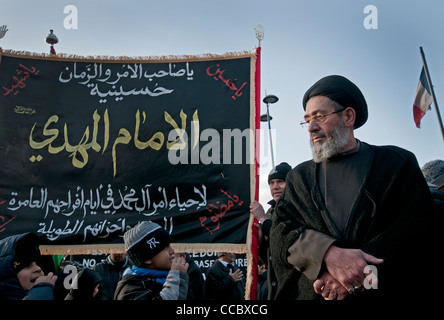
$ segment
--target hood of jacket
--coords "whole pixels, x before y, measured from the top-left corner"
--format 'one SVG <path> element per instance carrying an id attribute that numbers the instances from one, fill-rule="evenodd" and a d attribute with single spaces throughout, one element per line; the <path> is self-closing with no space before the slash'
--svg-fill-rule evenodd
<path id="1" fill-rule="evenodd" d="M 0 240 L 0 300 L 11 299 L 16 299 L 21 300 L 25 296 L 27 291 L 22 288 L 17 277 L 17 274 L 13 267 L 13 261 L 15 254 L 18 241 L 22 239 L 31 233 L 22 234 L 11 236 Z"/>

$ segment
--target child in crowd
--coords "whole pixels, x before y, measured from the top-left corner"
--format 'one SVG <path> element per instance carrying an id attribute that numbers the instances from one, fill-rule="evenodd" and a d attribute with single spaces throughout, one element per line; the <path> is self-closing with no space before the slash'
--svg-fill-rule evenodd
<path id="1" fill-rule="evenodd" d="M 144 221 L 128 231 L 124 234 L 124 242 L 127 255 L 133 266 L 127 269 L 118 284 L 114 296 L 116 300 L 185 300 L 187 296 L 188 286 L 188 274 L 187 276 L 188 263 L 181 257 L 173 257 L 174 251 L 170 245 L 171 241 L 169 233 L 157 224 L 150 221 Z"/>
<path id="2" fill-rule="evenodd" d="M 37 234 L 29 233 L 28 233 L 8 237 L 0 240 L 0 300 L 54 300 L 54 287 L 57 277 L 51 271 L 45 276 L 40 266 L 40 253 Z"/>
<path id="3" fill-rule="evenodd" d="M 76 275 L 71 286 L 70 291 L 65 298 L 65 300 L 90 301 L 96 300 L 98 295 L 101 280 L 101 276 L 97 272 L 93 270 L 88 268 L 84 268 Z"/>

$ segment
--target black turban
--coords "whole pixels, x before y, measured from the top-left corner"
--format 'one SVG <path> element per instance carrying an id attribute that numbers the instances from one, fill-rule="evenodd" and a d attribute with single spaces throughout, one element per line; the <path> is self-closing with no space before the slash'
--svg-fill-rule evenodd
<path id="1" fill-rule="evenodd" d="M 325 96 L 335 101 L 345 107 L 345 108 L 350 107 L 354 109 L 356 113 L 356 120 L 354 126 L 354 130 L 360 127 L 368 120 L 368 113 L 366 101 L 360 89 L 353 83 L 345 77 L 337 75 L 331 75 L 323 78 L 316 82 L 312 87 L 308 89 L 303 98 L 303 108 L 306 109 L 306 104 L 311 97 L 318 96 Z"/>

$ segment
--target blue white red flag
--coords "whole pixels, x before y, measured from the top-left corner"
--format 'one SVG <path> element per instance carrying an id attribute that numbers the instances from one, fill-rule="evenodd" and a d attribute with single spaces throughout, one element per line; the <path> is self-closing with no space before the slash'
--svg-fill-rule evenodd
<path id="1" fill-rule="evenodd" d="M 432 99 L 431 90 L 428 83 L 425 72 L 424 67 L 423 67 L 421 72 L 420 79 L 418 84 L 415 98 L 413 106 L 413 114 L 415 123 L 418 129 L 420 127 L 420 123 L 425 114 L 430 108 L 431 102 L 432 104 Z"/>

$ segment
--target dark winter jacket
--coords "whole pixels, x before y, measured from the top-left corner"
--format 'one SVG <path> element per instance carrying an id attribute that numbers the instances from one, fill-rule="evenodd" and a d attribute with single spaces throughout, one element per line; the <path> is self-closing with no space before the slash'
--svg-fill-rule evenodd
<path id="1" fill-rule="evenodd" d="M 273 265 L 278 281 L 277 299 L 313 299 L 321 297 L 313 291 L 313 282 L 323 272 L 323 255 L 330 245 L 359 249 L 384 260 L 383 264 L 377 266 L 378 276 L 378 289 L 366 291 L 367 295 L 401 297 L 408 293 L 416 297 L 421 293 L 431 294 L 436 287 L 429 277 L 440 273 L 436 269 L 439 265 L 442 240 L 438 238 L 437 211 L 427 185 L 414 155 L 406 150 L 391 146 L 379 147 L 366 144 L 371 150 L 371 164 L 354 204 L 343 232 L 339 233 L 331 219 L 321 195 L 317 177 L 319 166 L 312 161 L 304 162 L 292 170 L 287 177 L 285 189 L 277 204 L 273 219 L 270 243 Z M 295 250 L 295 242 L 303 241 L 310 244 L 302 250 Z M 322 234 L 324 238 L 316 237 L 316 241 L 310 241 L 308 237 L 315 234 Z M 343 192 L 347 192 L 346 185 Z"/>
<path id="2" fill-rule="evenodd" d="M 114 297 L 115 300 L 185 300 L 187 296 L 188 286 L 188 275 L 184 272 L 177 270 L 171 270 L 164 275 L 160 275 L 163 271 L 149 269 L 137 268 L 134 265 L 131 269 L 129 268 L 125 272 L 121 280 L 118 282 Z M 159 271 L 160 276 L 155 274 L 147 275 L 142 275 L 143 271 Z M 142 273 L 134 272 L 132 271 L 136 269 L 142 270 Z"/>
<path id="3" fill-rule="evenodd" d="M 268 287 L 267 280 L 268 276 L 267 275 L 268 271 L 266 271 L 263 273 L 258 275 L 258 277 L 257 284 L 258 282 L 257 288 L 258 286 L 257 293 L 257 300 L 268 300 Z"/>
<path id="4" fill-rule="evenodd" d="M 92 269 L 99 273 L 102 279 L 101 281 L 99 294 L 103 300 L 113 300 L 115 291 L 117 284 L 121 279 L 124 272 L 126 268 L 130 266 L 128 257 L 127 256 L 123 262 L 119 264 L 113 262 L 108 255 L 107 259 L 93 267 Z"/>
<path id="5" fill-rule="evenodd" d="M 275 210 L 276 202 L 273 198 L 268 203 L 271 207 L 267 210 L 266 214 L 269 219 L 265 220 L 261 226 L 263 235 L 263 241 L 259 249 L 259 255 L 262 261 L 266 262 L 268 271 L 266 272 L 267 278 L 267 282 L 264 284 L 262 292 L 267 292 L 267 299 L 272 301 L 276 293 L 277 287 L 277 281 L 276 276 L 274 272 L 273 263 L 271 258 L 270 247 L 270 234 L 272 223 L 271 219 Z"/>
<path id="6" fill-rule="evenodd" d="M 88 268 L 84 268 L 76 275 L 71 286 L 70 291 L 65 298 L 65 300 L 90 301 L 96 300 L 99 298 L 93 297 L 93 294 L 98 285 L 100 285 L 101 280 L 101 276 L 95 271 Z"/>
<path id="7" fill-rule="evenodd" d="M 243 281 L 236 281 L 229 275 L 230 269 L 226 267 L 218 260 L 206 271 L 206 284 L 205 282 L 206 297 L 211 300 L 244 300 L 243 285 Z M 238 269 L 234 267 L 233 272 Z"/>
<path id="8" fill-rule="evenodd" d="M 52 284 L 48 283 L 40 283 L 35 285 L 28 291 L 22 288 L 17 277 L 17 274 L 13 267 L 13 261 L 15 254 L 17 242 L 30 234 L 25 232 L 25 234 L 15 235 L 0 240 L 0 300 L 54 300 L 54 288 Z"/>
<path id="9" fill-rule="evenodd" d="M 204 284 L 204 280 L 202 272 L 199 267 L 195 262 L 191 255 L 187 253 L 186 256 L 186 261 L 189 265 L 187 272 L 189 277 L 188 288 L 188 292 L 186 300 L 203 300 Z"/>
<path id="10" fill-rule="evenodd" d="M 441 215 L 444 215 L 444 192 L 434 189 L 430 189 L 432 196 L 436 204 L 438 205 L 440 212 Z"/>

